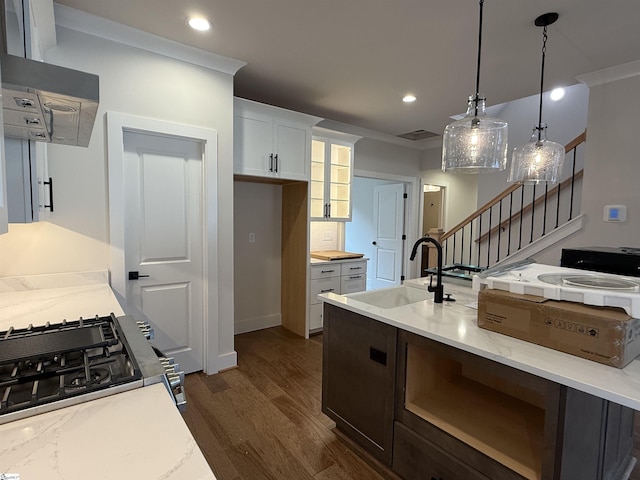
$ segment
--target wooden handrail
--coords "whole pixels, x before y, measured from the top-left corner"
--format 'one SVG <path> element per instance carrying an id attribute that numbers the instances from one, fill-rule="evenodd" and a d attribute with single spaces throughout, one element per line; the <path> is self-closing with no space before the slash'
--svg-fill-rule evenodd
<path id="1" fill-rule="evenodd" d="M 476 243 L 484 241 L 488 236 L 496 232 L 500 228 L 504 228 L 511 221 L 528 212 L 537 205 L 545 201 L 545 196 L 537 197 L 534 202 L 530 203 L 523 208 L 521 212 L 515 213 L 511 217 L 504 220 L 498 225 L 483 234 L 475 240 Z M 563 181 L 558 185 L 547 191 L 547 197 L 554 195 L 561 189 L 570 185 L 572 181 L 582 178 L 584 170 L 582 168 L 572 177 Z"/>
<path id="2" fill-rule="evenodd" d="M 440 237 L 440 242 L 443 242 L 463 228 L 468 224 L 492 208 L 492 207 L 518 189 L 523 185 L 520 184 L 513 184 L 481 207 Z M 586 130 L 579 135 L 565 146 L 565 154 L 569 153 L 580 144 L 586 141 Z"/>

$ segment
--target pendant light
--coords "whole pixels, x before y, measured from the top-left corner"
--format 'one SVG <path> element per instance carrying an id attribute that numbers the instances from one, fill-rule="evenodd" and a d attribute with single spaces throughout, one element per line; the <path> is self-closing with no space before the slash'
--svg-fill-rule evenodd
<path id="1" fill-rule="evenodd" d="M 468 173 L 479 173 L 500 171 L 506 168 L 507 140 L 508 132 L 507 123 L 499 119 L 487 116 L 485 109 L 485 98 L 480 95 L 479 90 L 481 51 L 483 8 L 484 0 L 480 0 L 479 29 L 476 83 L 476 94 L 469 97 L 467 111 L 465 117 L 446 126 L 443 138 L 442 168 L 443 172 Z"/>
<path id="2" fill-rule="evenodd" d="M 542 123 L 543 92 L 544 72 L 547 36 L 547 26 L 553 24 L 558 18 L 558 13 L 552 12 L 539 16 L 534 22 L 536 26 L 543 27 L 543 34 L 542 55 L 538 125 L 534 127 L 532 136 L 528 144 L 513 149 L 512 162 L 508 181 L 531 185 L 542 184 L 552 185 L 557 182 L 565 156 L 565 148 L 560 144 L 546 140 L 546 131 L 547 125 Z"/>

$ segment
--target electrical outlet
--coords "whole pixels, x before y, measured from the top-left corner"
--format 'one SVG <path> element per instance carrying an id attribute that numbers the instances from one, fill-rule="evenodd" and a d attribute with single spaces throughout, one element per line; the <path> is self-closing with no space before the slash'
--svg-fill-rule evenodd
<path id="1" fill-rule="evenodd" d="M 255 233 L 249 233 L 249 243 L 255 243 Z"/>
<path id="2" fill-rule="evenodd" d="M 323 240 L 326 241 L 331 241 L 334 239 L 334 235 L 333 232 L 329 231 L 325 231 L 324 233 L 323 231 Z"/>

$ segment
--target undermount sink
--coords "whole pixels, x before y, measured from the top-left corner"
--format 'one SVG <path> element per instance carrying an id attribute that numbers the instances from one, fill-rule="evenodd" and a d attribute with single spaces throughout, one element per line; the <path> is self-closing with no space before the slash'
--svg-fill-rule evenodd
<path id="1" fill-rule="evenodd" d="M 417 288 L 402 286 L 394 287 L 356 293 L 344 295 L 345 296 L 366 304 L 385 309 L 397 307 L 426 300 L 433 299 L 433 294 Z"/>

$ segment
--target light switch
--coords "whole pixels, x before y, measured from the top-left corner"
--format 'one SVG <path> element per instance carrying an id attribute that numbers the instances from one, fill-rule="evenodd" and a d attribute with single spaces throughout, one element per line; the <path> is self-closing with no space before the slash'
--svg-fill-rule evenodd
<path id="1" fill-rule="evenodd" d="M 626 205 L 605 205 L 603 215 L 603 220 L 606 222 L 622 222 L 626 221 L 627 213 L 627 209 Z"/>

